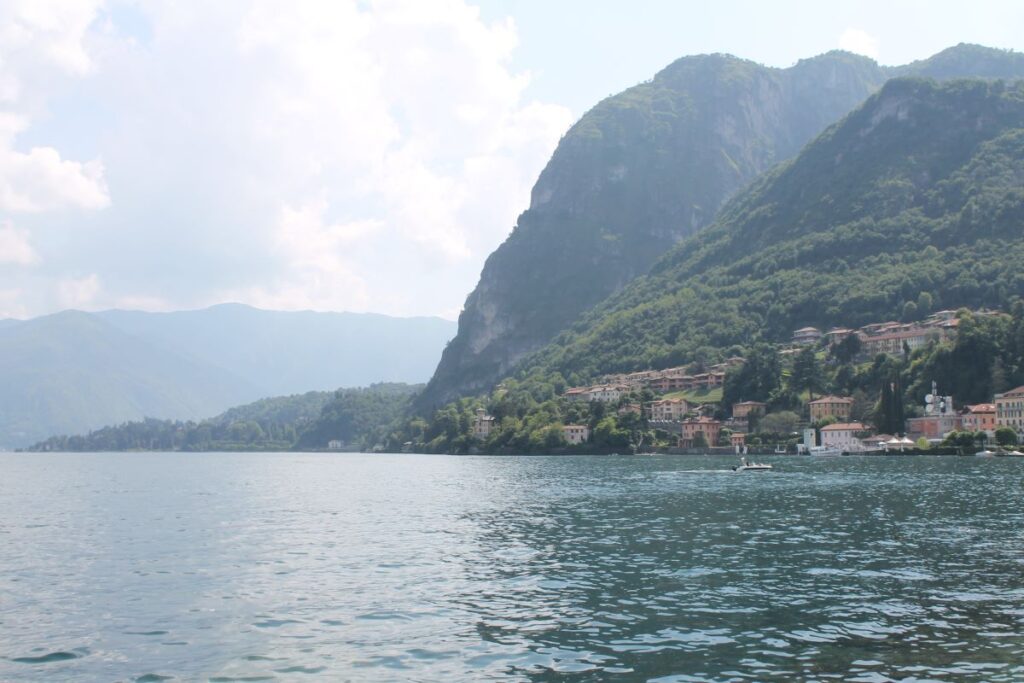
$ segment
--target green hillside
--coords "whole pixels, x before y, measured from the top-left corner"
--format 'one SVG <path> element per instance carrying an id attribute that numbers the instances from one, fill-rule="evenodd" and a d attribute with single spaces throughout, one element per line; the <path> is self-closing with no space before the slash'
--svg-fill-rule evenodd
<path id="1" fill-rule="evenodd" d="M 381 383 L 368 387 L 267 398 L 230 409 L 214 417 L 200 421 L 146 419 L 130 421 L 75 435 L 53 436 L 30 447 L 34 451 L 114 451 L 137 450 L 187 451 L 281 451 L 296 448 L 325 449 L 331 440 L 340 440 L 348 447 L 370 448 L 390 436 L 388 429 L 407 409 L 410 397 L 423 386 L 392 383 Z"/>
<path id="2" fill-rule="evenodd" d="M 112 310 L 97 313 L 67 312 L 25 321 L 0 320 L 0 449 L 22 447 L 55 434 L 72 434 L 147 417 L 173 421 L 208 418 L 232 406 L 264 397 L 363 385 L 382 380 L 423 380 L 429 375 L 445 342 L 454 332 L 454 323 L 438 318 L 398 318 L 371 314 L 265 311 L 235 303 L 200 310 L 163 313 Z"/>
<path id="3" fill-rule="evenodd" d="M 798 153 L 805 144 L 856 107 L 893 75 L 917 74 L 938 77 L 1024 77 L 1024 58 L 1017 53 L 961 44 L 924 60 L 900 67 L 882 67 L 867 58 L 837 51 L 802 61 L 787 69 L 773 69 L 727 55 L 705 55 L 681 58 L 647 81 L 599 103 L 567 132 L 533 189 L 530 206 L 520 217 L 511 235 L 487 260 L 476 289 L 467 298 L 455 339 L 449 344 L 432 379 L 416 405 L 423 413 L 451 399 L 488 390 L 502 377 L 513 373 L 522 361 L 576 321 L 581 314 L 647 271 L 666 251 L 714 221 L 723 203 L 763 172 Z"/>
<path id="4" fill-rule="evenodd" d="M 722 401 L 765 400 L 773 413 L 752 437 L 765 444 L 791 439 L 809 389 L 853 395 L 857 416 L 889 434 L 902 427 L 902 415 L 916 411 L 935 380 L 961 402 L 990 402 L 993 393 L 1024 383 L 1024 181 L 1024 83 L 896 79 L 805 148 L 796 159 L 776 167 L 729 203 L 712 226 L 668 252 L 652 270 L 588 313 L 493 391 L 446 405 L 425 420 L 410 420 L 403 433 L 427 451 L 544 452 L 567 449 L 560 425 L 576 423 L 591 427 L 590 450 L 618 450 L 646 443 L 673 444 L 673 438 L 624 408 L 654 398 L 640 391 L 611 406 L 573 402 L 560 395 L 568 385 L 584 383 L 610 372 L 716 362 L 740 353 L 748 362 L 726 375 Z M 961 311 L 957 341 L 929 344 L 907 357 L 877 357 L 868 362 L 809 352 L 783 362 L 776 347 L 801 326 L 855 326 L 887 319 L 916 320 L 939 308 L 998 308 L 1012 315 L 976 316 Z M 494 428 L 485 440 L 475 439 L 468 427 L 477 406 L 495 417 Z"/>
<path id="5" fill-rule="evenodd" d="M 531 361 L 531 368 L 590 376 L 610 371 L 670 365 L 699 357 L 704 349 L 764 341 L 785 341 L 798 326 L 850 326 L 917 313 L 918 301 L 931 308 L 994 306 L 1008 310 L 1014 297 L 1024 296 L 1024 240 L 1024 85 L 962 80 L 943 85 L 929 80 L 901 79 L 890 82 L 865 105 L 825 132 L 793 161 L 779 166 L 731 202 L 713 226 L 673 250 L 644 276 L 584 316 L 573 328 Z"/>

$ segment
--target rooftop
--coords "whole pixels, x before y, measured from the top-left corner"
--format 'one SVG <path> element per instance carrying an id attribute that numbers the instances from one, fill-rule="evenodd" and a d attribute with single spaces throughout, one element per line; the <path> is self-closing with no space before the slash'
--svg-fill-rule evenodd
<path id="1" fill-rule="evenodd" d="M 827 395 L 813 401 L 809 402 L 809 405 L 837 403 L 847 403 L 851 404 L 855 401 L 851 398 L 845 397 L 839 397 L 831 395 Z"/>
<path id="2" fill-rule="evenodd" d="M 856 422 L 854 423 L 840 423 L 832 424 L 822 428 L 821 431 L 846 431 L 850 430 L 855 431 L 864 431 L 866 428 L 862 423 Z"/>

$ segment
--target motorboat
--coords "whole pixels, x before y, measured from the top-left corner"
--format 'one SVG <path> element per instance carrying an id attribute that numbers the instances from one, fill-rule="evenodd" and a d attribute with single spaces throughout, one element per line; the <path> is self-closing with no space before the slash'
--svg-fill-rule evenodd
<path id="1" fill-rule="evenodd" d="M 813 446 L 808 449 L 809 454 L 813 456 L 839 456 L 842 454 L 840 449 L 826 446 Z"/>
<path id="2" fill-rule="evenodd" d="M 732 467 L 733 472 L 757 471 L 769 471 L 773 469 L 772 464 L 757 463 L 751 462 L 744 458 L 743 458 L 740 465 Z"/>
<path id="3" fill-rule="evenodd" d="M 996 456 L 996 453 L 990 450 L 986 449 L 975 453 L 976 457 L 992 457 Z"/>

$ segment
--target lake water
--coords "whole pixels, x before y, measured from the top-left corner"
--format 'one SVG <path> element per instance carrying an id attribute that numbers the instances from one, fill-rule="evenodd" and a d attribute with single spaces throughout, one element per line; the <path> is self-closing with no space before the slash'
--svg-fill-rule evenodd
<path id="1" fill-rule="evenodd" d="M 775 458 L 776 472 L 737 474 L 723 470 L 732 460 L 708 457 L 478 457 L 275 454 L 10 454 L 0 456 L 0 681 L 153 681 L 166 680 L 537 681 L 916 680 L 1024 680 L 1024 460 L 963 458 Z"/>

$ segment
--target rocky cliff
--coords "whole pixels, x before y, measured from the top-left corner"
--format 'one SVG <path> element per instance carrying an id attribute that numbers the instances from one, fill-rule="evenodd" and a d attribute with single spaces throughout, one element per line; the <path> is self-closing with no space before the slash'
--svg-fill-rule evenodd
<path id="1" fill-rule="evenodd" d="M 668 249 L 710 223 L 726 200 L 766 169 L 795 155 L 807 142 L 859 104 L 892 75 L 920 73 L 939 77 L 1024 75 L 1020 55 L 974 46 L 958 46 L 926 60 L 892 70 L 850 53 L 832 52 L 778 70 L 723 54 L 681 58 L 648 81 L 602 101 L 579 120 L 564 137 L 533 189 L 531 203 L 505 242 L 487 259 L 477 288 L 469 295 L 459 321 L 459 333 L 445 350 L 434 376 L 417 403 L 423 411 L 453 398 L 486 389 L 576 320 L 579 315 L 645 272 Z"/>

